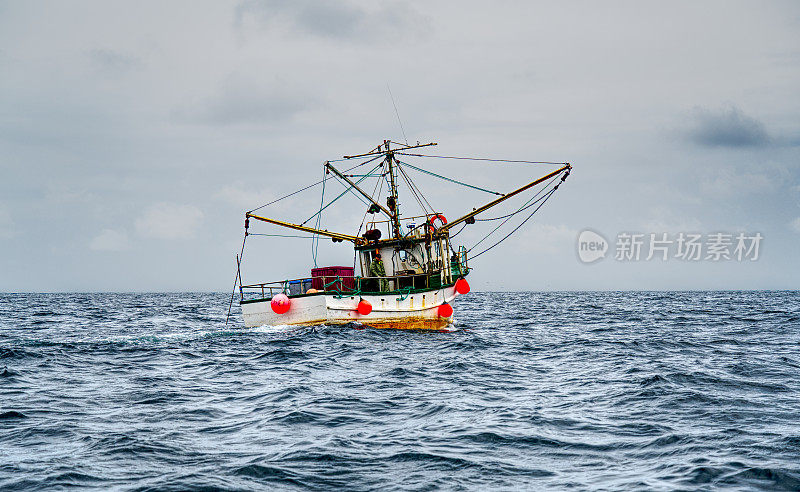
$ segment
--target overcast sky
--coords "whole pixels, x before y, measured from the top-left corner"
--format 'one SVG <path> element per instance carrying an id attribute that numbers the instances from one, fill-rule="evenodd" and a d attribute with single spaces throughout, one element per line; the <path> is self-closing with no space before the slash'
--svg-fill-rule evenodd
<path id="1" fill-rule="evenodd" d="M 180 2 L 0 2 L 0 291 L 95 291 L 230 290 L 245 211 L 321 178 L 323 161 L 370 149 L 386 138 L 404 140 L 386 85 L 390 86 L 409 141 L 437 141 L 437 154 L 572 162 L 575 171 L 566 183 L 517 235 L 473 262 L 472 285 L 483 290 L 683 289 L 800 289 L 800 3 L 793 1 L 753 2 L 426 2 L 194 1 Z M 589 227 L 613 243 L 619 233 L 760 233 L 763 237 L 758 261 L 616 261 L 611 256 L 587 266 L 576 257 L 576 235 Z M 252 237 L 245 258 L 245 282 L 306 276 L 313 263 L 308 239 Z M 413 161 L 470 182 L 505 192 L 546 172 L 549 168 Z M 440 210 L 452 219 L 491 198 L 477 193 L 460 193 L 420 177 L 421 187 Z M 319 189 L 262 210 L 264 214 L 301 222 L 320 204 Z M 329 228 L 354 233 L 365 206 L 351 197 L 325 217 Z M 324 241 L 319 260 L 322 264 L 350 264 L 352 248 Z M 459 236 L 467 247 L 482 235 L 472 227 Z M 253 225 L 260 232 L 281 232 L 265 225 Z"/>

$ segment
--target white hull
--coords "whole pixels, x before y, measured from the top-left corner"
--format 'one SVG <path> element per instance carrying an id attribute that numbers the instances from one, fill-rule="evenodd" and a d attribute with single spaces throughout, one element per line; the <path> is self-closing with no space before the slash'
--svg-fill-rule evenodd
<path id="1" fill-rule="evenodd" d="M 457 294 L 453 285 L 447 287 L 404 295 L 393 293 L 385 293 L 377 295 L 344 296 L 340 298 L 333 293 L 323 293 L 291 297 L 289 311 L 283 314 L 272 312 L 270 300 L 244 301 L 241 305 L 245 326 L 252 327 L 267 325 L 297 325 L 306 326 L 327 324 L 331 325 L 358 322 L 379 328 L 420 329 L 442 329 L 453 322 L 453 317 L 442 317 L 438 315 L 439 306 L 445 303 L 451 303 Z M 362 298 L 372 304 L 372 313 L 362 316 L 356 309 Z"/>

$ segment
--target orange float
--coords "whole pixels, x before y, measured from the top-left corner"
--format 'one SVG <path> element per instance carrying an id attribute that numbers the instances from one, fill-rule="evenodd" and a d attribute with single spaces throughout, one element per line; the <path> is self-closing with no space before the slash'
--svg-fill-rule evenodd
<path id="1" fill-rule="evenodd" d="M 358 313 L 365 316 L 370 314 L 372 311 L 372 307 L 371 303 L 363 299 L 359 302 L 357 309 Z"/>
<path id="2" fill-rule="evenodd" d="M 290 299 L 286 295 L 281 293 L 274 296 L 271 301 L 271 307 L 273 311 L 277 314 L 283 314 L 287 312 L 290 308 Z"/>

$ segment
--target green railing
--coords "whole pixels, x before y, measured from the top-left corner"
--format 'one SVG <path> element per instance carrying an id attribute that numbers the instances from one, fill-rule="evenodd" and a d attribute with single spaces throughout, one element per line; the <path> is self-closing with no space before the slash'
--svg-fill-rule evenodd
<path id="1" fill-rule="evenodd" d="M 345 276 L 331 276 L 315 277 L 322 279 L 323 289 L 316 292 L 332 293 L 339 297 L 352 296 L 366 294 L 395 294 L 400 296 L 399 300 L 403 300 L 415 290 L 438 288 L 442 286 L 442 271 L 436 271 L 429 274 L 422 273 L 377 277 Z M 289 296 L 314 295 L 308 292 L 312 284 L 312 278 L 306 278 L 294 279 L 244 285 L 240 287 L 240 296 L 242 300 L 269 299 L 280 292 Z M 451 272 L 454 279 L 465 275 L 468 271 L 466 261 L 451 262 Z M 345 281 L 352 278 L 352 282 Z M 352 289 L 348 284 L 353 285 Z"/>

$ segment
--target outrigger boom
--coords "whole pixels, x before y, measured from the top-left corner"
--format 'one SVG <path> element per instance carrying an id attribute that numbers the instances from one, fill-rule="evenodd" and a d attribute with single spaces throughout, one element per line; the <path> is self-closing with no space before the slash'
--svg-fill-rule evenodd
<path id="1" fill-rule="evenodd" d="M 263 217 L 247 212 L 245 216 L 247 219 L 251 218 L 268 223 L 296 230 L 322 235 L 343 241 L 346 240 L 357 244 L 363 244 L 366 240 L 345 234 L 327 231 L 279 220 Z"/>
<path id="2" fill-rule="evenodd" d="M 448 223 L 440 228 L 440 232 L 444 232 L 456 225 L 466 221 L 480 213 L 485 211 L 518 194 L 534 186 L 554 177 L 563 172 L 566 171 L 565 175 L 561 181 L 565 180 L 571 169 L 571 165 L 567 162 L 563 167 L 529 183 L 524 186 L 513 191 L 481 207 L 480 207 L 465 215 Z"/>

